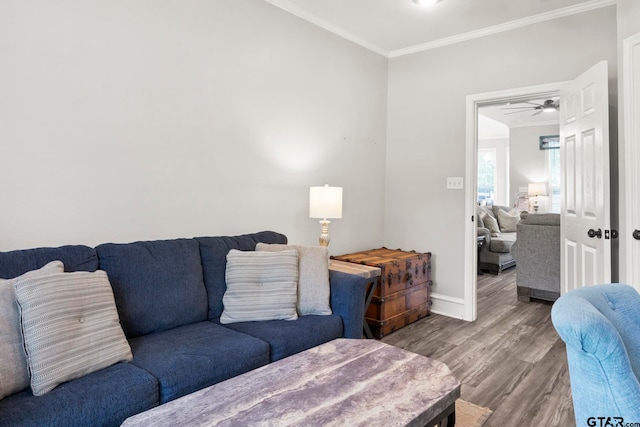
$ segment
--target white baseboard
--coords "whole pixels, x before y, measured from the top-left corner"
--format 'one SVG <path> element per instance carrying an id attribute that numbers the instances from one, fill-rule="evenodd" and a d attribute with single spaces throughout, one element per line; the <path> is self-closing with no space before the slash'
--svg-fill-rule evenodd
<path id="1" fill-rule="evenodd" d="M 444 295 L 434 293 L 431 295 L 432 303 L 431 312 L 437 314 L 459 319 L 464 319 L 464 299 L 451 297 Z"/>

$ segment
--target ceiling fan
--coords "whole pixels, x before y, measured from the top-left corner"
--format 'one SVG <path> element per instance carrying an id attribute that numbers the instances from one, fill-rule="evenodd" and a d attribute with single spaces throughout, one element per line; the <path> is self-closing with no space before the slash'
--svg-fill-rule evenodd
<path id="1" fill-rule="evenodd" d="M 501 110 L 519 110 L 517 111 L 505 112 L 504 114 L 506 115 L 530 111 L 534 111 L 533 116 L 540 114 L 543 112 L 552 112 L 559 111 L 560 107 L 559 104 L 559 100 L 549 99 L 543 102 L 543 104 L 537 103 L 538 102 L 527 101 L 521 104 L 529 104 L 522 106 L 501 108 Z"/>

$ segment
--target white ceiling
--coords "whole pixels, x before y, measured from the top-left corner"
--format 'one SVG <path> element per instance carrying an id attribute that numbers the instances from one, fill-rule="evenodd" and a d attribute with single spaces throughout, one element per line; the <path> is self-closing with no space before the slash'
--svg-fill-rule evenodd
<path id="1" fill-rule="evenodd" d="M 378 53 L 388 57 L 394 57 L 518 27 L 615 4 L 616 0 L 443 0 L 431 7 L 419 6 L 411 0 L 264 0 L 270 3 Z"/>

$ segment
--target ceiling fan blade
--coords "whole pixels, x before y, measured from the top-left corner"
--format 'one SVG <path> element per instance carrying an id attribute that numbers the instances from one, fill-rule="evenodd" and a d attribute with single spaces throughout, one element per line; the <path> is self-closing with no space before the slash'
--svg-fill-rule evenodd
<path id="1" fill-rule="evenodd" d="M 522 107 L 505 107 L 500 109 L 502 110 L 519 109 L 532 109 L 536 107 L 524 106 Z"/>
<path id="2" fill-rule="evenodd" d="M 540 109 L 538 110 L 531 115 L 534 116 L 541 114 L 544 111 Z"/>

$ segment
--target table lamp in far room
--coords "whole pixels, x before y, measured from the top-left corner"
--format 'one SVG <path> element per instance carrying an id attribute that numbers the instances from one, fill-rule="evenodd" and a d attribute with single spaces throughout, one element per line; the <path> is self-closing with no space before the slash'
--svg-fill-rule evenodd
<path id="1" fill-rule="evenodd" d="M 329 187 L 327 183 L 325 186 L 320 186 L 310 187 L 309 210 L 309 218 L 320 218 L 321 230 L 319 241 L 320 246 L 328 246 L 330 241 L 328 231 L 329 219 L 337 219 L 342 218 L 342 187 Z"/>
<path id="2" fill-rule="evenodd" d="M 539 208 L 538 199 L 539 196 L 546 196 L 546 183 L 528 183 L 528 194 L 530 197 L 534 197 L 534 201 L 533 208 L 535 213 L 538 213 Z"/>

